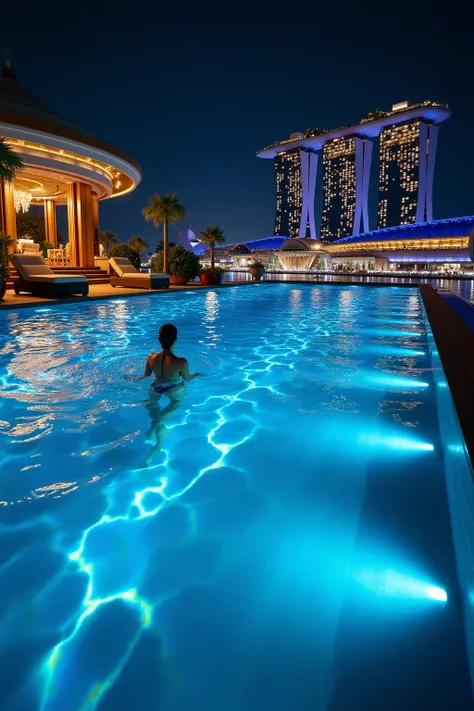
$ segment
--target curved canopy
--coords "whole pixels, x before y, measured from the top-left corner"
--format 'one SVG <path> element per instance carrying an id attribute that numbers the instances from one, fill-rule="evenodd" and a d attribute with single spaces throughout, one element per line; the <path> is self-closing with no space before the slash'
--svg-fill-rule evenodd
<path id="1" fill-rule="evenodd" d="M 247 244 L 241 243 L 242 244 L 237 244 L 229 249 L 228 252 L 229 255 L 247 255 L 252 253 L 251 249 L 249 248 Z"/>
<path id="2" fill-rule="evenodd" d="M 141 182 L 142 172 L 139 164 L 125 153 L 96 138 L 80 127 L 62 118 L 20 84 L 10 66 L 5 66 L 0 79 L 0 136 L 4 137 L 12 149 L 22 157 L 25 167 L 21 174 L 22 187 L 31 191 L 33 201 L 52 197 L 57 203 L 66 202 L 67 185 L 73 182 L 88 183 L 99 199 L 119 196 L 134 189 Z"/>
<path id="3" fill-rule="evenodd" d="M 465 217 L 450 218 L 429 222 L 409 224 L 381 229 L 342 238 L 331 243 L 331 246 L 374 241 L 389 240 L 417 239 L 443 237 L 456 237 L 469 236 L 474 227 L 474 216 L 469 216 Z"/>
<path id="4" fill-rule="evenodd" d="M 280 251 L 324 251 L 324 244 L 317 240 L 306 238 L 292 238 L 285 241 L 280 247 Z"/>

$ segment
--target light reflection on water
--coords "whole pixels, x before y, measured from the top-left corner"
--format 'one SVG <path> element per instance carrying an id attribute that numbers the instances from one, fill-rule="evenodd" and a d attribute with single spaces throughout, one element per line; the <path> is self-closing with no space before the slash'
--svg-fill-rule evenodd
<path id="1" fill-rule="evenodd" d="M 329 274 L 315 276 L 314 274 L 302 273 L 287 274 L 283 273 L 269 273 L 267 272 L 264 277 L 265 281 L 283 281 L 324 282 L 341 281 L 349 284 L 366 283 L 388 283 L 392 284 L 403 283 L 415 284 L 419 283 L 424 284 L 428 284 L 436 288 L 441 288 L 450 290 L 468 300 L 474 303 L 474 279 L 450 279 L 439 277 L 434 278 L 422 277 L 391 277 L 371 276 L 327 275 Z M 252 281 L 251 275 L 246 272 L 229 272 L 225 274 L 225 281 L 231 282 L 236 281 Z"/>
<path id="2" fill-rule="evenodd" d="M 126 711 L 130 709 L 174 711 L 294 711 L 415 708 L 410 699 L 427 709 L 443 703 L 462 711 L 470 697 L 443 476 L 443 458 L 424 314 L 416 290 L 281 285 L 182 293 L 0 313 L 0 461 L 1 501 L 0 554 L 1 650 L 10 663 L 3 684 L 2 711 L 33 708 L 43 711 Z M 147 353 L 156 349 L 156 332 L 163 322 L 175 322 L 179 331 L 177 353 L 188 356 L 191 368 L 207 375 L 191 384 L 183 404 L 164 424 L 162 450 L 149 460 L 151 445 L 147 440 L 146 383 L 125 380 L 126 373 L 141 374 Z M 426 660 L 430 680 L 420 675 L 420 659 Z"/>

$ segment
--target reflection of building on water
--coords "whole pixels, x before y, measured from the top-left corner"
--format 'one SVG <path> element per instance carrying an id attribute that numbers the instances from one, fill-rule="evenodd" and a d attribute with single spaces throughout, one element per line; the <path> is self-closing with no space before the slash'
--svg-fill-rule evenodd
<path id="1" fill-rule="evenodd" d="M 472 272 L 474 277 L 474 216 L 469 216 L 392 227 L 346 237 L 329 244 L 314 239 L 298 238 L 272 237 L 225 246 L 216 250 L 216 263 L 232 268 L 247 268 L 256 259 L 263 262 L 267 268 L 294 271 L 324 270 L 377 271 L 394 270 Z M 195 251 L 206 259 L 207 247 L 199 244 Z"/>

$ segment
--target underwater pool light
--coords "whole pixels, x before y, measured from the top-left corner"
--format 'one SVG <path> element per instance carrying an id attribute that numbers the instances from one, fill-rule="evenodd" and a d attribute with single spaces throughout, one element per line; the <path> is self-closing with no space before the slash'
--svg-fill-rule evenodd
<path id="1" fill-rule="evenodd" d="M 397 376 L 383 375 L 374 375 L 372 376 L 366 376 L 366 379 L 375 384 L 391 389 L 408 389 L 412 388 L 416 389 L 429 387 L 429 384 L 425 382 Z"/>
<path id="2" fill-rule="evenodd" d="M 443 589 L 411 576 L 405 575 L 391 569 L 383 571 L 378 571 L 364 570 L 355 575 L 357 581 L 376 594 L 384 597 L 402 599 L 404 598 L 416 600 L 430 600 L 444 603 L 448 600 L 447 592 Z"/>
<path id="3" fill-rule="evenodd" d="M 420 451 L 434 451 L 434 447 L 432 444 L 420 442 L 414 439 L 411 439 L 407 437 L 393 436 L 385 436 L 375 432 L 371 432 L 369 433 L 364 433 L 360 436 L 359 441 L 360 444 L 370 446 L 378 446 L 395 450 Z"/>

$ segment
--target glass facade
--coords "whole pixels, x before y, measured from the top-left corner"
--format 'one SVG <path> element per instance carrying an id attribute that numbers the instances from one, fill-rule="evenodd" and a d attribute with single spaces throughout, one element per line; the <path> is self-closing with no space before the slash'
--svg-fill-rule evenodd
<path id="1" fill-rule="evenodd" d="M 380 161 L 379 184 L 378 229 L 412 223 L 416 222 L 420 165 L 420 129 L 422 122 L 418 120 L 412 122 L 391 126 L 383 130 L 380 134 Z"/>
<path id="2" fill-rule="evenodd" d="M 274 164 L 276 176 L 276 212 L 274 236 L 295 237 L 299 235 L 302 205 L 302 177 L 300 153 L 300 149 L 278 154 L 274 160 Z"/>
<path id="3" fill-rule="evenodd" d="M 352 235 L 353 231 L 356 200 L 356 172 L 355 137 L 334 139 L 323 146 L 323 202 L 321 224 L 321 240 L 325 242 L 332 242 L 340 238 Z"/>

